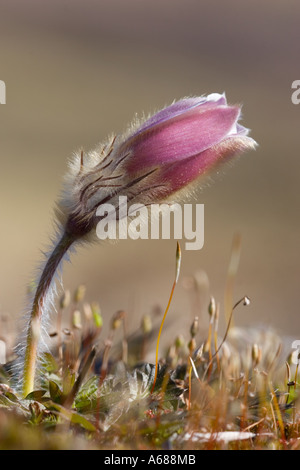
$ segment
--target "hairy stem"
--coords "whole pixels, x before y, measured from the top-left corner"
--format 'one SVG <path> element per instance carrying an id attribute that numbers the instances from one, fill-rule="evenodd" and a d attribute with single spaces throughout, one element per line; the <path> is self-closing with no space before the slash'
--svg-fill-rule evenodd
<path id="1" fill-rule="evenodd" d="M 26 335 L 26 343 L 24 360 L 23 381 L 22 386 L 23 396 L 26 397 L 34 388 L 35 376 L 39 342 L 40 336 L 40 328 L 49 289 L 54 279 L 55 274 L 64 256 L 72 244 L 74 240 L 69 234 L 64 233 L 49 257 L 41 275 L 35 294 L 31 311 L 29 323 Z"/>

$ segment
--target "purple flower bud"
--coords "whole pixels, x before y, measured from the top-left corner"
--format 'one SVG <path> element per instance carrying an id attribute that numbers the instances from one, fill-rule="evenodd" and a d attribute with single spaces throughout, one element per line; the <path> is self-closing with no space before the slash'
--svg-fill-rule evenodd
<path id="1" fill-rule="evenodd" d="M 23 376 L 22 385 L 24 397 L 34 389 L 36 364 L 44 339 L 40 340 L 40 333 L 45 331 L 44 326 L 52 309 L 52 304 L 55 293 L 55 276 L 67 254 L 76 242 L 84 240 L 94 232 L 98 222 L 97 211 L 102 204 L 108 203 L 112 205 L 119 220 L 126 217 L 119 206 L 120 196 L 125 196 L 129 203 L 156 204 L 167 200 L 205 174 L 213 167 L 238 153 L 255 147 L 255 141 L 247 136 L 248 130 L 239 124 L 240 108 L 236 106 L 227 106 L 225 95 L 213 94 L 207 97 L 187 98 L 174 103 L 128 131 L 127 135 L 115 137 L 86 156 L 82 152 L 76 156 L 71 163 L 62 198 L 58 206 L 57 215 L 60 224 L 58 238 L 42 270 L 33 299 L 29 322 L 25 334 L 25 339 L 20 341 L 19 359 L 19 369 Z"/>
<path id="2" fill-rule="evenodd" d="M 254 148 L 257 143 L 247 135 L 249 131 L 238 123 L 240 116 L 240 107 L 228 105 L 224 94 L 215 93 L 205 97 L 185 98 L 163 109 L 128 132 L 126 136 L 114 137 L 111 142 L 81 158 L 77 157 L 73 165 L 70 180 L 61 204 L 61 211 L 64 216 L 63 225 L 66 225 L 66 231 L 76 239 L 88 234 L 97 224 L 96 210 L 102 203 L 111 203 L 118 209 L 118 196 L 127 196 L 128 202 L 145 204 L 158 203 L 169 198 L 202 176 L 218 164 L 243 151 Z"/>
<path id="3" fill-rule="evenodd" d="M 237 123 L 240 116 L 240 108 L 236 106 L 228 106 L 224 95 L 214 94 L 204 98 L 189 98 L 179 101 L 159 112 L 145 122 L 135 134 L 125 142 L 124 146 L 131 149 L 131 156 L 127 163 L 127 170 L 133 173 L 142 168 L 158 166 L 162 169 L 170 168 L 171 164 L 179 163 L 173 167 L 183 170 L 185 176 L 182 182 L 183 186 L 196 177 L 201 175 L 226 155 L 234 154 L 255 146 L 254 140 L 248 137 L 248 130 Z M 190 178 L 186 178 L 190 171 Z M 170 183 L 172 178 L 170 173 Z"/>

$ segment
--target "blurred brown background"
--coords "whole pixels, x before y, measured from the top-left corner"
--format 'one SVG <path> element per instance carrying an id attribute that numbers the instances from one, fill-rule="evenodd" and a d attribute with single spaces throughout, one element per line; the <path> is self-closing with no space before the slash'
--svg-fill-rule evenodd
<path id="1" fill-rule="evenodd" d="M 53 231 L 52 219 L 54 202 L 59 192 L 68 157 L 82 145 L 87 151 L 112 132 L 122 132 L 135 113 L 150 112 L 184 96 L 226 91 L 229 103 L 243 103 L 243 122 L 260 145 L 258 150 L 243 156 L 212 185 L 199 194 L 198 201 L 205 204 L 205 247 L 199 252 L 183 251 L 181 278 L 169 315 L 175 331 L 187 332 L 195 311 L 191 294 L 186 288 L 188 278 L 198 272 L 205 271 L 210 284 L 202 301 L 205 309 L 209 295 L 213 294 L 223 307 L 224 290 L 233 234 L 238 230 L 242 236 L 242 255 L 235 287 L 235 300 L 246 294 L 253 300 L 248 309 L 238 311 L 236 323 L 240 325 L 266 325 L 300 338 L 299 282 L 300 278 L 299 234 L 300 227 L 299 172 L 299 131 L 300 107 L 291 103 L 291 83 L 300 77 L 299 62 L 300 42 L 299 25 L 300 5 L 297 0 L 183 0 L 80 0 L 20 1 L 0 1 L 0 79 L 6 82 L 8 104 L 0 106 L 1 210 L 0 253 L 0 311 L 9 313 L 17 318 L 24 306 L 26 286 L 30 280 Z M 166 305 L 173 280 L 176 242 L 161 241 L 123 241 L 115 245 L 98 245 L 80 250 L 65 267 L 63 278 L 65 287 L 73 289 L 80 283 L 87 284 L 87 299 L 98 301 L 106 318 L 121 308 L 130 312 L 130 326 L 135 327 L 143 313 L 150 312 L 156 304 Z"/>

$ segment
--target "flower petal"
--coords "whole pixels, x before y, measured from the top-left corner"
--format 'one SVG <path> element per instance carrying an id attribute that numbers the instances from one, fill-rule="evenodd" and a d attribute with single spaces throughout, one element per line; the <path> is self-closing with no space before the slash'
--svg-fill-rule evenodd
<path id="1" fill-rule="evenodd" d="M 189 158 L 202 152 L 222 141 L 228 135 L 233 132 L 237 132 L 236 125 L 240 112 L 238 107 L 223 106 L 211 107 L 205 108 L 201 106 L 193 108 L 189 111 L 161 125 L 157 125 L 148 131 L 143 132 L 130 142 L 131 154 L 129 159 L 127 168 L 129 172 L 135 172 L 142 168 L 171 163 Z"/>
<path id="2" fill-rule="evenodd" d="M 236 155 L 245 151 L 255 148 L 257 144 L 252 138 L 242 135 L 237 136 L 231 136 L 225 139 L 221 142 L 196 156 L 191 157 L 183 161 L 180 161 L 162 168 L 159 174 L 158 179 L 169 188 L 169 195 L 181 189 L 201 176 L 205 175 L 213 168 L 225 161 L 227 161 Z"/>
<path id="3" fill-rule="evenodd" d="M 156 113 L 144 122 L 133 135 L 132 138 L 151 128 L 166 121 L 178 116 L 183 113 L 192 109 L 199 106 L 210 105 L 212 106 L 225 105 L 227 104 L 225 94 L 214 93 L 207 96 L 208 97 L 203 96 L 190 98 L 185 98 L 178 101 Z"/>

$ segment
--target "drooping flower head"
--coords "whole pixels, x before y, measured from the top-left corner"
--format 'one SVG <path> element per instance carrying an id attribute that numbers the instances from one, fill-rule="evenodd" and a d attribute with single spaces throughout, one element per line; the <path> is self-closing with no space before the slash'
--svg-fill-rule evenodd
<path id="1" fill-rule="evenodd" d="M 34 389 L 36 366 L 45 338 L 40 337 L 45 331 L 55 293 L 55 277 L 67 253 L 76 242 L 87 239 L 96 233 L 96 227 L 98 222 L 97 211 L 100 206 L 109 202 L 114 208 L 120 221 L 119 196 L 125 196 L 130 204 L 155 204 L 170 200 L 217 165 L 244 151 L 255 147 L 255 141 L 248 136 L 248 130 L 239 124 L 240 107 L 228 105 L 224 94 L 213 94 L 206 97 L 186 98 L 174 103 L 133 127 L 124 136 L 114 136 L 105 144 L 86 154 L 77 154 L 71 163 L 64 190 L 57 212 L 59 225 L 58 237 L 42 268 L 33 299 L 25 335 L 20 343 L 19 354 L 19 370 L 23 374 L 22 387 L 24 397 Z"/>
<path id="2" fill-rule="evenodd" d="M 72 164 L 72 169 L 61 204 L 62 222 L 66 229 L 75 239 L 87 236 L 95 227 L 97 222 L 96 211 L 101 204 L 110 203 L 118 209 L 118 196 L 127 196 L 129 203 L 141 203 L 145 205 L 169 200 L 180 191 L 207 174 L 215 166 L 246 150 L 254 148 L 256 144 L 254 140 L 248 136 L 248 129 L 239 124 L 241 107 L 228 105 L 224 94 L 215 93 L 205 97 L 186 98 L 175 102 L 129 130 L 126 135 L 111 138 L 110 142 L 85 155 L 77 155 Z"/>

